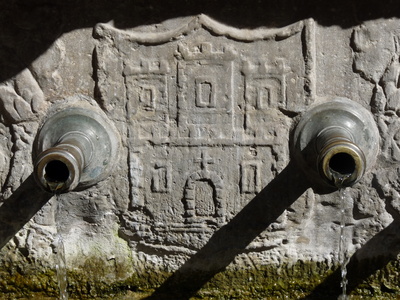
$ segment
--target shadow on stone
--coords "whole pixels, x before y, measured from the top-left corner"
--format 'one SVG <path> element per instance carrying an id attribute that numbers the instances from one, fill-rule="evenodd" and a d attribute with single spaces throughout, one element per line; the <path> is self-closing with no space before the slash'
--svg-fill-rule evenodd
<path id="1" fill-rule="evenodd" d="M 204 247 L 184 263 L 184 265 L 163 283 L 148 299 L 168 299 L 181 300 L 188 299 L 204 286 L 213 276 L 222 271 L 233 261 L 236 256 L 244 252 L 247 246 L 272 223 L 308 189 L 309 185 L 301 171 L 296 168 L 293 163 L 291 163 L 252 200 L 227 224 L 219 229 L 210 239 Z"/>
<path id="2" fill-rule="evenodd" d="M 400 233 L 399 235 L 400 222 L 396 220 L 372 238 L 356 252 L 352 256 L 347 266 L 347 274 L 348 284 L 347 289 L 348 293 L 354 290 L 364 281 L 370 276 L 386 266 L 390 262 L 396 260 L 396 256 L 400 253 Z M 332 300 L 336 300 L 342 291 L 340 286 L 341 278 L 341 269 L 339 268 L 333 273 L 309 295 L 302 299 L 307 300 L 315 300 L 319 299 Z"/>
<path id="3" fill-rule="evenodd" d="M 0 207 L 0 249 L 4 247 L 9 240 L 14 237 L 17 232 L 42 208 L 53 195 L 41 190 L 34 181 L 33 175 L 30 175 L 10 197 L 3 201 L 3 203 Z"/>

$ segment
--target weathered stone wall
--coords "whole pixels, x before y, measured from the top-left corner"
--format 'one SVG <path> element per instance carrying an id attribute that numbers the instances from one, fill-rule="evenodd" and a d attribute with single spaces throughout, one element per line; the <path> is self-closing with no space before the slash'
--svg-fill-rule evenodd
<path id="1" fill-rule="evenodd" d="M 0 182 L 1 188 L 0 225 L 0 298 L 54 296 L 57 292 L 54 239 L 58 231 L 64 240 L 70 296 L 78 298 L 115 297 L 162 299 L 187 299 L 194 297 L 209 299 L 284 299 L 336 299 L 340 292 L 339 247 L 341 208 L 338 192 L 319 194 L 290 157 L 291 132 L 302 113 L 313 105 L 345 96 L 373 112 L 381 137 L 378 161 L 361 181 L 349 190 L 345 219 L 345 238 L 350 258 L 348 290 L 357 296 L 373 299 L 398 298 L 400 201 L 398 174 L 400 158 L 399 127 L 399 48 L 400 26 L 395 3 L 383 6 L 353 2 L 322 7 L 311 1 L 303 4 L 280 1 L 227 3 L 208 1 L 200 3 L 147 1 L 110 3 L 103 1 L 84 2 L 12 1 L 0 5 L 0 75 Z M 112 176 L 86 190 L 54 196 L 41 190 L 33 180 L 32 150 L 37 132 L 53 106 L 77 94 L 92 97 L 119 130 L 122 144 Z"/>

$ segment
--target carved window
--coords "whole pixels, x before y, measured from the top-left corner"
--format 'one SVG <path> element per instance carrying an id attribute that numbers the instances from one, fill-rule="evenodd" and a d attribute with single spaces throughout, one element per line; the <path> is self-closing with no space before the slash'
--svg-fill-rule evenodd
<path id="1" fill-rule="evenodd" d="M 265 77 L 263 78 L 254 78 L 249 80 L 246 90 L 246 97 L 250 104 L 255 108 L 259 110 L 263 110 L 276 107 L 281 103 L 284 103 L 284 95 L 282 92 L 283 88 L 280 79 L 272 77 Z"/>
<path id="2" fill-rule="evenodd" d="M 200 108 L 213 108 L 216 106 L 215 103 L 215 87 L 213 83 L 208 79 L 201 78 L 197 78 L 196 81 L 196 91 L 195 89 L 196 97 L 196 106 Z"/>
<path id="3" fill-rule="evenodd" d="M 155 87 L 153 86 L 140 86 L 139 89 L 139 101 L 144 109 L 147 110 L 154 110 L 155 108 L 156 99 L 157 95 L 157 91 Z"/>
<path id="4" fill-rule="evenodd" d="M 155 166 L 152 173 L 151 188 L 152 192 L 159 193 L 166 193 L 170 191 L 170 169 L 168 166 L 162 165 L 155 165 Z"/>
<path id="5" fill-rule="evenodd" d="M 257 107 L 257 109 L 265 109 L 271 106 L 272 103 L 270 102 L 274 99 L 270 99 L 272 98 L 271 87 L 269 86 L 262 86 L 258 88 Z"/>
<path id="6" fill-rule="evenodd" d="M 259 162 L 255 161 L 251 161 L 247 162 L 244 162 L 241 167 L 241 192 L 244 193 L 256 193 L 260 191 L 261 187 L 261 178 L 260 173 Z"/>

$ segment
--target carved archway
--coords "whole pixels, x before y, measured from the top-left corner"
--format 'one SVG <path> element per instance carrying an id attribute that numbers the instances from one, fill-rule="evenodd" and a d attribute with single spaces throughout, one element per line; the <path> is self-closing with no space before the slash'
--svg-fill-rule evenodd
<path id="1" fill-rule="evenodd" d="M 217 173 L 203 170 L 191 174 L 187 180 L 185 187 L 183 201 L 185 209 L 185 215 L 184 215 L 186 223 L 200 223 L 209 221 L 210 222 L 223 223 L 225 219 L 225 207 L 223 193 L 223 182 L 221 178 Z"/>

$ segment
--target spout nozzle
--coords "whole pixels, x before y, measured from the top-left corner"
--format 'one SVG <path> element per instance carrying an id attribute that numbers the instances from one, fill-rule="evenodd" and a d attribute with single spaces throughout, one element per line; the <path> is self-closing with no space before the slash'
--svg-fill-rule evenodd
<path id="1" fill-rule="evenodd" d="M 361 179 L 365 172 L 365 166 L 366 164 L 365 157 L 361 149 L 351 142 L 347 141 L 336 141 L 324 147 L 321 151 L 318 158 L 318 167 L 322 176 L 329 182 L 339 188 L 345 186 L 351 186 Z"/>
<path id="2" fill-rule="evenodd" d="M 36 180 L 43 189 L 51 193 L 64 193 L 75 189 L 79 183 L 83 165 L 82 155 L 78 148 L 68 145 L 60 145 L 49 149 L 40 154 L 36 160 L 34 173 Z"/>
<path id="3" fill-rule="evenodd" d="M 43 189 L 51 193 L 63 193 L 75 190 L 82 190 L 100 182 L 109 176 L 119 157 L 120 137 L 117 129 L 98 105 L 95 100 L 82 95 L 78 95 L 54 105 L 49 116 L 37 133 L 33 150 L 34 177 L 38 185 Z"/>
<path id="4" fill-rule="evenodd" d="M 360 181 L 363 176 L 375 163 L 379 149 L 379 132 L 372 114 L 360 104 L 345 98 L 336 98 L 330 101 L 316 105 L 302 115 L 294 131 L 292 149 L 294 158 L 310 180 L 316 190 L 326 192 L 343 187 L 351 186 Z"/>

